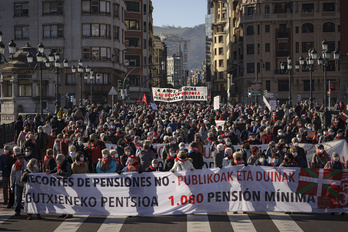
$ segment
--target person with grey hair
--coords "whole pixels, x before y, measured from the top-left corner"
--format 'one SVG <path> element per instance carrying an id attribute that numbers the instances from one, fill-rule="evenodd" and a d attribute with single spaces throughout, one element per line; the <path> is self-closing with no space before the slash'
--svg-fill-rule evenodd
<path id="1" fill-rule="evenodd" d="M 61 154 L 58 154 L 56 158 L 56 160 L 57 166 L 51 171 L 48 169 L 45 170 L 47 174 L 55 173 L 57 175 L 64 177 L 68 177 L 72 175 L 71 166 L 71 164 L 65 159 L 65 155 Z"/>
<path id="2" fill-rule="evenodd" d="M 326 163 L 324 169 L 343 169 L 345 168 L 343 163 L 341 161 L 340 163 L 340 158 L 338 153 L 333 151 L 331 160 Z"/>
<path id="3" fill-rule="evenodd" d="M 232 148 L 228 147 L 225 149 L 225 153 L 224 155 L 225 157 L 222 162 L 222 166 L 224 167 L 231 166 L 231 165 L 233 158 L 233 152 Z"/>
<path id="4" fill-rule="evenodd" d="M 224 156 L 224 145 L 221 143 L 217 145 L 217 150 L 212 153 L 212 154 L 214 161 L 214 166 L 215 168 L 220 167 L 222 167 L 222 164 Z"/>

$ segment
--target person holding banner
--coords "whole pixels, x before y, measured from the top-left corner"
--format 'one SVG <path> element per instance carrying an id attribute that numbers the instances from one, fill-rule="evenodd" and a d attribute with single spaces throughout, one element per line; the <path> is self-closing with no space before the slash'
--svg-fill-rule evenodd
<path id="1" fill-rule="evenodd" d="M 270 166 L 266 159 L 265 153 L 262 152 L 258 153 L 257 158 L 257 159 L 254 164 L 256 166 Z"/>
<path id="2" fill-rule="evenodd" d="M 294 160 L 294 158 L 292 154 L 291 153 L 287 153 L 284 158 L 283 162 L 278 166 L 281 167 L 298 167 L 298 166 Z"/>
<path id="3" fill-rule="evenodd" d="M 343 169 L 345 168 L 343 163 L 341 161 L 340 163 L 340 158 L 338 153 L 333 151 L 331 160 L 326 163 L 324 169 Z"/>
<path id="4" fill-rule="evenodd" d="M 324 167 L 329 160 L 330 162 L 330 157 L 326 152 L 323 145 L 321 143 L 317 148 L 317 152 L 313 155 L 312 160 L 312 168 L 324 168 Z"/>
<path id="5" fill-rule="evenodd" d="M 71 164 L 71 167 L 73 174 L 81 174 L 88 173 L 88 166 L 86 162 L 84 153 L 80 151 L 78 151 L 75 157 L 75 161 Z"/>
<path id="6" fill-rule="evenodd" d="M 224 157 L 225 156 L 222 162 L 222 166 L 224 167 L 231 166 L 231 164 L 233 160 L 233 151 L 232 149 L 228 147 L 228 148 L 225 149 L 225 153 Z"/>
<path id="7" fill-rule="evenodd" d="M 242 157 L 242 153 L 240 152 L 237 152 L 233 153 L 233 159 L 229 166 L 244 165 L 245 163 L 244 159 Z"/>
<path id="8" fill-rule="evenodd" d="M 178 157 L 175 160 L 175 162 L 173 167 L 170 171 L 174 173 L 176 171 L 182 171 L 189 170 L 193 171 L 194 169 L 194 167 L 192 163 L 191 159 L 188 158 L 185 152 L 181 151 L 178 153 Z"/>
<path id="9" fill-rule="evenodd" d="M 151 165 L 145 169 L 146 172 L 150 172 L 161 171 L 163 170 L 159 167 L 159 161 L 155 159 L 153 159 Z"/>
<path id="10" fill-rule="evenodd" d="M 22 207 L 21 202 L 22 202 L 22 198 L 24 186 L 24 182 L 22 180 L 22 176 L 27 165 L 27 163 L 24 158 L 24 154 L 22 153 L 18 153 L 16 154 L 15 155 L 16 161 L 12 166 L 10 177 L 11 190 L 12 192 L 14 188 L 15 198 L 15 216 L 20 216 L 20 212 Z"/>
<path id="11" fill-rule="evenodd" d="M 113 159 L 108 149 L 103 149 L 102 152 L 102 157 L 98 162 L 96 168 L 97 173 L 115 173 L 117 169 L 117 164 L 116 159 Z"/>
<path id="12" fill-rule="evenodd" d="M 169 151 L 169 153 L 166 159 L 165 158 L 164 166 L 163 170 L 165 171 L 169 171 L 173 168 L 176 157 L 176 151 L 172 148 L 170 148 Z"/>
<path id="13" fill-rule="evenodd" d="M 145 171 L 145 170 L 140 164 L 137 157 L 135 155 L 131 155 L 129 158 L 128 163 L 122 170 L 121 172 L 137 172 L 141 173 Z"/>
<path id="14" fill-rule="evenodd" d="M 143 144 L 143 149 L 141 149 L 139 153 L 138 152 L 137 156 L 139 160 L 139 163 L 144 167 L 148 167 L 150 166 L 153 159 L 156 159 L 156 155 L 155 154 L 150 147 L 150 142 L 149 140 L 145 140 Z"/>

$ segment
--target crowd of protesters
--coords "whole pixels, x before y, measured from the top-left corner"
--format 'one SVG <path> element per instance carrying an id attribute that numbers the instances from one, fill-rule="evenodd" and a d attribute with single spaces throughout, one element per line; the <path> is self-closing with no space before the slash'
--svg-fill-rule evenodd
<path id="1" fill-rule="evenodd" d="M 184 104 L 159 104 L 156 110 L 147 105 L 121 105 L 117 104 L 113 107 L 100 105 L 59 111 L 56 115 L 49 114 L 43 121 L 40 116 L 22 118 L 19 116 L 15 124 L 17 147 L 4 146 L 4 151 L 0 158 L 0 166 L 3 177 L 4 204 L 8 204 L 8 208 L 15 206 L 16 215 L 20 215 L 23 187 L 29 173 L 41 172 L 52 173 L 65 177 L 75 174 L 92 173 L 114 173 L 131 172 L 176 171 L 202 169 L 204 165 L 203 159 L 204 145 L 208 145 L 214 160 L 214 166 L 219 167 L 239 165 L 247 165 L 285 167 L 307 167 L 306 151 L 298 144 L 305 143 L 315 144 L 317 148 L 311 161 L 312 168 L 344 169 L 348 165 L 341 162 L 338 153 L 328 154 L 322 143 L 337 140 L 347 139 L 348 131 L 346 123 L 326 109 L 321 109 L 317 106 L 310 108 L 307 102 L 301 102 L 294 106 L 280 105 L 272 112 L 264 107 L 256 105 L 222 105 L 219 110 L 213 110 L 212 106 L 204 103 Z M 153 144 L 165 144 L 159 155 Z M 346 106 L 342 103 L 337 103 L 335 108 L 341 112 Z M 268 144 L 267 149 L 263 152 L 255 145 Z M 62 215 L 59 217 L 70 217 L 73 215 Z M 233 146 L 241 145 L 238 150 Z M 217 121 L 224 122 L 217 126 Z M 28 215 L 28 219 L 32 219 L 32 215 Z M 158 157 L 162 160 L 160 164 Z"/>

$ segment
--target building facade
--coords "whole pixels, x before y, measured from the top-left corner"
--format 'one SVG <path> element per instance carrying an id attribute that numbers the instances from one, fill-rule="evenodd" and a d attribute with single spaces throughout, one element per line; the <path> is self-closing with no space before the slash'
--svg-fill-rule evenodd
<path id="1" fill-rule="evenodd" d="M 126 102 L 135 102 L 145 93 L 149 94 L 154 72 L 154 51 L 153 24 L 152 13 L 153 11 L 152 0 L 135 0 L 133 1 L 125 1 L 126 5 L 125 21 L 126 25 L 126 45 L 127 49 L 125 58 L 128 65 L 127 70 L 129 82 L 129 93 Z"/>
<path id="2" fill-rule="evenodd" d="M 67 0 L 58 0 L 14 1 L 0 1 L 0 30 L 3 34 L 3 41 L 5 45 L 13 38 L 18 48 L 23 47 L 28 43 L 35 47 L 41 42 L 45 45 L 45 54 L 58 51 L 63 59 L 69 59 L 69 67 L 73 65 L 78 66 L 77 61 L 82 60 L 84 66 L 89 66 L 99 78 L 93 77 L 95 81 L 91 82 L 89 76 L 86 80 L 83 73 L 77 74 L 72 73 L 70 68 L 59 74 L 58 83 L 54 80 L 56 76 L 53 72 L 47 76 L 48 82 L 59 86 L 58 93 L 62 106 L 70 106 L 82 99 L 92 101 L 96 103 L 111 103 L 111 97 L 107 96 L 112 86 L 116 86 L 118 80 L 123 79 L 127 69 L 124 64 L 125 38 L 125 32 L 126 28 L 124 15 L 126 6 L 123 0 L 83 0 L 79 1 Z M 13 114 L 17 113 L 16 99 L 23 97 L 13 95 L 19 91 L 14 90 L 11 97 L 13 102 L 9 109 L 2 107 L 2 112 Z M 17 81 L 12 77 L 2 75 L 1 82 L 8 81 Z M 51 111 L 54 100 L 47 99 L 48 106 L 46 112 Z M 23 112 L 32 113 L 34 108 L 24 105 Z M 30 82 L 33 77 L 28 76 L 26 81 Z M 32 84 L 32 92 L 36 92 L 35 86 Z M 7 49 L 4 56 L 8 56 Z M 55 96 L 55 88 L 52 90 Z"/>
<path id="3" fill-rule="evenodd" d="M 231 77 L 223 81 L 231 80 L 231 88 L 230 95 L 232 100 L 245 103 L 256 100 L 248 97 L 248 89 L 254 81 L 261 82 L 264 90 L 274 94 L 274 101 L 287 102 L 290 94 L 292 103 L 310 98 L 310 86 L 312 86 L 313 102 L 321 105 L 324 101 L 324 77 L 323 66 L 318 66 L 316 60 L 311 83 L 310 82 L 310 73 L 306 64 L 296 71 L 295 66 L 301 56 L 307 58 L 309 49 L 315 49 L 322 57 L 322 41 L 327 40 L 331 57 L 327 64 L 327 78 L 326 85 L 329 90 L 328 82 L 336 83 L 337 89 L 332 89 L 331 102 L 339 100 L 345 93 L 337 86 L 341 86 L 340 69 L 340 63 L 332 60 L 334 49 L 340 49 L 340 15 L 341 9 L 339 0 L 319 0 L 311 1 L 303 0 L 287 1 L 257 0 L 253 1 L 245 0 L 230 0 L 226 1 L 213 1 L 218 6 L 225 3 L 228 5 L 230 14 L 228 19 L 230 44 L 226 44 L 225 48 L 230 50 L 227 55 L 228 62 L 224 69 Z M 287 63 L 288 57 L 291 58 L 293 70 L 281 69 L 281 63 Z M 221 11 L 214 11 L 215 17 L 221 16 Z M 217 59 L 221 59 L 217 50 Z M 218 63 L 211 66 L 219 67 Z M 219 80 L 218 75 L 214 80 Z M 261 97 L 258 102 L 261 103 Z"/>

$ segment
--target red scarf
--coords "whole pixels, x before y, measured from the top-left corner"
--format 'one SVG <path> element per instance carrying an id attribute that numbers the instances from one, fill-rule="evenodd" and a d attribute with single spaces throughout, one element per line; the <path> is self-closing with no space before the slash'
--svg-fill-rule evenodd
<path id="1" fill-rule="evenodd" d="M 174 158 L 179 161 L 184 162 L 188 160 L 188 158 L 187 158 L 184 160 L 183 160 L 179 158 Z"/>
<path id="2" fill-rule="evenodd" d="M 83 168 L 86 162 L 84 161 L 79 161 L 80 164 Z"/>
<path id="3" fill-rule="evenodd" d="M 242 159 L 238 161 L 235 159 L 234 158 L 234 163 L 237 165 L 244 164 L 244 160 Z"/>
<path id="4" fill-rule="evenodd" d="M 322 152 L 321 154 L 319 150 L 318 149 L 317 154 L 322 157 L 323 157 L 328 154 L 326 153 L 325 149 L 323 153 Z"/>
<path id="5" fill-rule="evenodd" d="M 105 166 L 106 162 L 107 164 L 110 159 L 110 157 L 106 158 L 108 159 L 102 158 L 102 161 Z"/>
<path id="6" fill-rule="evenodd" d="M 148 167 L 152 170 L 156 170 L 157 169 L 153 167 L 152 164 Z"/>
<path id="7" fill-rule="evenodd" d="M 44 162 L 45 164 L 47 160 L 52 158 L 53 160 L 53 157 L 48 155 L 47 154 L 44 158 Z"/>
<path id="8" fill-rule="evenodd" d="M 175 156 L 176 157 L 171 157 L 170 154 L 168 154 L 167 159 L 172 160 L 173 160 L 177 157 Z"/>
<path id="9" fill-rule="evenodd" d="M 15 165 L 15 171 L 17 171 L 21 170 L 22 166 L 23 166 L 24 162 L 20 162 L 19 164 L 16 160 Z"/>
<path id="10" fill-rule="evenodd" d="M 339 128 L 338 127 L 339 122 L 334 122 L 333 125 L 335 128 Z"/>
<path id="11" fill-rule="evenodd" d="M 57 173 L 59 173 L 60 172 L 62 167 L 62 163 L 58 165 L 57 166 Z"/>
<path id="12" fill-rule="evenodd" d="M 336 135 L 335 138 L 338 139 L 343 139 L 343 135 L 340 136 Z"/>
<path id="13" fill-rule="evenodd" d="M 136 165 L 132 165 L 128 164 L 128 171 L 130 172 L 134 172 L 138 171 L 139 167 L 140 169 L 140 165 L 138 162 Z"/>

